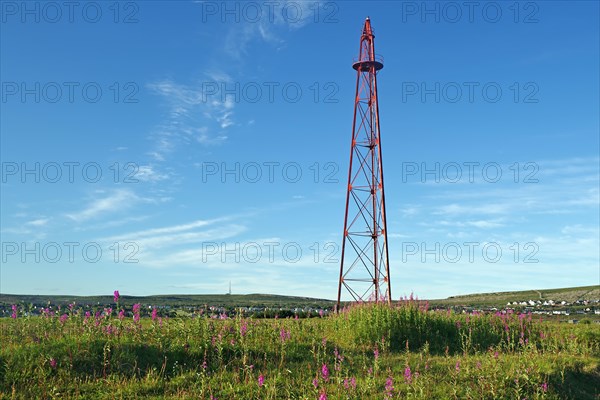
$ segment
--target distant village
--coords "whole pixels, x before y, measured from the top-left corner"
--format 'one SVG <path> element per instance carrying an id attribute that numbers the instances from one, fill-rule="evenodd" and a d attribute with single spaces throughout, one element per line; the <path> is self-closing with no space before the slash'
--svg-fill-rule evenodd
<path id="1" fill-rule="evenodd" d="M 219 319 L 226 319 L 241 314 L 246 317 L 269 318 L 301 318 L 322 317 L 332 312 L 333 307 L 295 307 L 291 308 L 285 307 L 237 307 L 185 305 L 174 306 L 166 305 L 151 305 L 141 303 L 142 316 L 151 314 L 155 308 L 160 316 L 173 318 L 180 317 L 205 317 Z M 120 310 L 115 309 L 115 304 L 88 303 L 76 304 L 72 307 L 64 304 L 17 304 L 21 316 L 58 316 L 71 311 L 76 312 L 90 312 L 92 316 L 97 311 L 105 312 L 109 311 L 116 315 Z M 9 317 L 13 314 L 12 304 L 0 303 L 0 318 Z M 126 316 L 132 316 L 131 306 L 123 307 Z"/>
<path id="2" fill-rule="evenodd" d="M 600 323 L 600 299 L 594 299 L 592 300 L 577 300 L 572 302 L 568 302 L 564 300 L 528 300 L 507 302 L 504 307 L 490 307 L 452 306 L 453 311 L 467 313 L 472 312 L 495 313 L 499 312 L 503 313 L 510 312 L 525 313 L 556 318 L 566 322 L 575 324 L 584 321 L 595 322 Z M 436 307 L 444 309 L 449 307 Z"/>
<path id="3" fill-rule="evenodd" d="M 580 300 L 570 303 L 566 301 L 540 300 L 531 300 L 518 302 L 516 301 L 507 303 L 506 307 L 519 307 L 534 314 L 557 315 L 569 315 L 573 314 L 578 315 L 584 315 L 589 314 L 600 315 L 600 299 L 593 300 Z"/>

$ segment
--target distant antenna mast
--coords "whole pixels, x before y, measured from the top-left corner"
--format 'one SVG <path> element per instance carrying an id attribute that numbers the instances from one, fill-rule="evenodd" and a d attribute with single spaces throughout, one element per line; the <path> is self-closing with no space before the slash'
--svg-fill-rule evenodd
<path id="1" fill-rule="evenodd" d="M 231 295 L 232 292 L 231 287 L 231 281 L 229 281 L 229 290 L 228 294 Z"/>

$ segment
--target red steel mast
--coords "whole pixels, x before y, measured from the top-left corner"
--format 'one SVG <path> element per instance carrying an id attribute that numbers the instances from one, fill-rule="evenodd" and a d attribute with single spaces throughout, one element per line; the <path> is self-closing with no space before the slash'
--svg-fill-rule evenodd
<path id="1" fill-rule="evenodd" d="M 360 41 L 359 58 L 351 65 L 357 72 L 356 88 L 348 180 L 337 306 L 339 311 L 343 291 L 351 295 L 346 299 L 359 302 L 370 301 L 391 303 L 391 293 L 386 220 L 384 186 L 377 88 L 377 72 L 383 68 L 383 59 L 375 54 L 374 36 L 368 16 L 365 21 Z"/>

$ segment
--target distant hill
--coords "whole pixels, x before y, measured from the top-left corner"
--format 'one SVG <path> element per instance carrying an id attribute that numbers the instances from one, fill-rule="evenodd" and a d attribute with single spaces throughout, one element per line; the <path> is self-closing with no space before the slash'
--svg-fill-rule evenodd
<path id="1" fill-rule="evenodd" d="M 600 299 L 600 284 L 593 286 L 588 286 L 565 288 L 535 290 L 506 292 L 484 293 L 455 296 L 444 299 L 429 300 L 432 305 L 456 305 L 479 306 L 504 306 L 509 302 L 535 301 L 539 300 L 543 302 L 544 300 L 564 301 L 572 303 L 578 300 L 595 300 Z"/>
<path id="2" fill-rule="evenodd" d="M 287 308 L 302 307 L 327 308 L 335 306 L 335 301 L 331 300 L 302 297 L 261 294 L 249 294 L 245 295 L 233 294 L 214 294 L 212 295 L 175 295 L 133 296 L 122 296 L 120 301 L 121 305 L 131 305 L 135 303 L 140 303 L 146 305 L 182 307 L 189 306 L 195 307 L 204 305 L 224 307 L 256 307 Z M 504 306 L 509 302 L 535 300 L 543 300 L 565 301 L 571 303 L 578 300 L 595 300 L 600 299 L 600 285 L 591 286 L 551 289 L 474 294 L 455 296 L 444 299 L 428 300 L 432 306 Z M 22 295 L 0 294 L 0 304 L 32 303 L 37 305 L 49 303 L 65 305 L 74 302 L 78 304 L 94 304 L 107 305 L 113 303 L 113 295 L 101 296 L 36 295 Z"/>
<path id="3" fill-rule="evenodd" d="M 303 307 L 324 308 L 331 307 L 336 303 L 330 300 L 305 297 L 286 296 L 265 294 L 249 294 L 245 295 L 233 294 L 215 294 L 211 295 L 164 295 L 142 296 L 129 296 L 121 295 L 120 304 L 125 305 L 131 305 L 137 302 L 146 305 L 181 307 L 189 306 L 196 307 L 205 305 L 223 307 L 257 307 L 286 308 Z M 0 304 L 30 303 L 35 304 L 45 304 L 49 302 L 53 304 L 68 304 L 74 302 L 78 304 L 98 304 L 105 305 L 114 303 L 113 296 L 80 296 L 58 295 L 22 295 L 0 294 Z"/>

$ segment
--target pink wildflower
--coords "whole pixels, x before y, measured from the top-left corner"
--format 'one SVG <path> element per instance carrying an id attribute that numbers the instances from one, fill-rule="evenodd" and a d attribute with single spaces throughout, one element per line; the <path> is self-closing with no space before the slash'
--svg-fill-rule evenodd
<path id="1" fill-rule="evenodd" d="M 247 332 L 248 328 L 247 322 L 244 320 L 241 325 L 240 328 L 240 336 L 244 338 Z"/>
<path id="2" fill-rule="evenodd" d="M 287 331 L 283 328 L 281 328 L 280 333 L 280 338 L 283 343 L 290 339 L 291 338 L 291 334 L 290 331 Z"/>
<path id="3" fill-rule="evenodd" d="M 391 399 L 393 396 L 394 389 L 393 384 L 393 378 L 390 376 L 389 376 L 386 381 L 385 386 L 385 399 Z"/>
<path id="4" fill-rule="evenodd" d="M 140 321 L 140 312 L 141 304 L 137 303 L 133 305 L 133 312 L 134 314 L 133 318 L 136 323 Z"/>
<path id="5" fill-rule="evenodd" d="M 260 376 L 259 374 L 258 381 L 258 386 L 261 387 L 263 386 L 265 379 L 265 377 L 261 374 Z"/>
<path id="6" fill-rule="evenodd" d="M 411 370 L 409 366 L 406 366 L 404 373 L 404 378 L 406 383 L 410 384 L 412 381 L 412 374 Z"/>
<path id="7" fill-rule="evenodd" d="M 329 380 L 329 372 L 328 368 L 326 364 L 322 364 L 321 373 L 324 380 L 327 381 Z"/>

